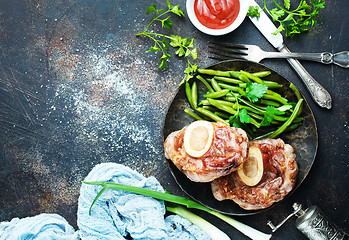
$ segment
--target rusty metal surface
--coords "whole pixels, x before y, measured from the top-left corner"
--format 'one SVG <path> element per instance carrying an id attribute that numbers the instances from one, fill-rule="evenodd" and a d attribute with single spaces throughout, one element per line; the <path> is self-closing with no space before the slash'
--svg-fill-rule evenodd
<path id="1" fill-rule="evenodd" d="M 152 17 L 144 14 L 148 5 L 154 3 L 165 8 L 166 1 L 86 0 L 16 0 L 10 1 L 0 0 L 0 221 L 31 216 L 44 212 L 61 214 L 76 228 L 77 202 L 81 181 L 96 164 L 103 162 L 123 163 L 148 176 L 156 176 L 165 188 L 175 194 L 185 196 L 170 173 L 163 155 L 162 129 L 166 111 L 182 78 L 186 62 L 174 57 L 170 60 L 168 69 L 162 71 L 158 69 L 157 55 L 144 53 L 153 44 L 148 40 L 134 35 L 144 29 Z M 271 210 L 255 216 L 236 217 L 236 219 L 268 233 L 267 220 L 278 221 L 292 211 L 292 203 L 296 201 L 306 206 L 318 205 L 329 218 L 348 232 L 349 200 L 348 132 L 348 107 L 349 77 L 348 70 L 331 65 L 303 62 L 307 70 L 331 93 L 333 100 L 333 109 L 328 111 L 315 106 L 298 77 L 285 60 L 264 60 L 263 64 L 276 70 L 293 82 L 305 96 L 315 116 L 319 135 L 319 150 L 313 166 L 308 176 L 294 194 Z M 319 23 L 314 29 L 298 38 L 286 40 L 291 51 L 304 52 L 340 51 L 349 49 L 349 22 L 347 11 L 349 2 L 345 0 L 328 1 L 319 19 Z M 173 30 L 167 33 L 195 38 L 195 44 L 198 49 L 198 64 L 206 66 L 216 63 L 207 57 L 207 41 L 212 40 L 222 40 L 238 43 L 257 44 L 267 50 L 274 50 L 247 18 L 234 33 L 219 37 L 211 37 L 198 32 L 187 19 L 174 18 Z M 274 239 L 305 239 L 291 220 L 275 234 Z M 235 239 L 247 239 L 244 235 L 211 216 L 199 213 Z M 171 1 L 185 9 L 185 0 Z"/>

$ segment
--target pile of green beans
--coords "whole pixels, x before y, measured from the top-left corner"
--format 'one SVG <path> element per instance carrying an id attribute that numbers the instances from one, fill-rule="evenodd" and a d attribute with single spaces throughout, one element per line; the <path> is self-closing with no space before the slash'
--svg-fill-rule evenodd
<path id="1" fill-rule="evenodd" d="M 284 132 L 288 132 L 294 130 L 302 124 L 303 118 L 300 116 L 303 109 L 303 100 L 297 88 L 291 83 L 289 87 L 294 93 L 297 98 L 297 103 L 292 103 L 285 97 L 275 91 L 283 86 L 276 82 L 263 80 L 263 78 L 270 75 L 271 71 L 264 71 L 252 73 L 244 71 L 222 71 L 210 69 L 198 69 L 196 77 L 191 84 L 188 82 L 185 83 L 185 92 L 189 103 L 194 112 L 187 109 L 184 110 L 187 114 L 197 120 L 219 121 L 224 122 L 229 126 L 229 119 L 243 109 L 245 109 L 250 117 L 250 123 L 244 125 L 244 129 L 247 133 L 250 139 L 275 138 Z M 277 108 L 287 107 L 285 113 L 281 115 L 272 115 L 273 119 L 269 127 L 271 131 L 258 136 L 259 130 L 264 127 L 261 124 L 266 112 L 268 105 Z M 254 82 L 265 85 L 268 88 L 261 98 L 256 102 L 252 102 L 246 96 L 246 87 L 248 82 Z M 207 93 L 203 95 L 203 99 L 198 103 L 198 81 L 205 85 Z"/>

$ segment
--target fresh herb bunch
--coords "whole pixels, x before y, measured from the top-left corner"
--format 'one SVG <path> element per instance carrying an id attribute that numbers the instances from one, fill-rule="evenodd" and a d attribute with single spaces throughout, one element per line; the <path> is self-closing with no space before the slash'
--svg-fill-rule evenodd
<path id="1" fill-rule="evenodd" d="M 197 65 L 191 63 L 189 57 L 195 60 L 197 57 L 197 50 L 194 46 L 194 38 L 183 37 L 176 35 L 168 35 L 160 33 L 156 33 L 148 31 L 151 25 L 155 22 L 161 22 L 162 29 L 166 28 L 171 31 L 173 23 L 168 14 L 172 13 L 177 15 L 180 17 L 185 17 L 184 12 L 178 7 L 180 5 L 172 6 L 168 0 L 167 1 L 168 10 L 161 9 L 157 9 L 156 5 L 152 4 L 148 7 L 146 11 L 146 15 L 153 13 L 153 18 L 146 28 L 141 32 L 136 34 L 136 36 L 144 36 L 148 37 L 154 41 L 154 45 L 146 52 L 161 52 L 162 54 L 159 60 L 160 62 L 159 68 L 163 69 L 167 67 L 167 60 L 171 59 L 171 55 L 172 54 L 168 53 L 169 45 L 174 48 L 178 48 L 175 54 L 179 57 L 184 57 L 187 61 L 187 66 L 184 72 L 186 76 L 183 80 L 189 81 L 188 80 L 193 77 L 193 73 L 197 70 Z"/>
<path id="2" fill-rule="evenodd" d="M 308 31 L 310 27 L 312 27 L 318 23 L 316 18 L 319 14 L 320 9 L 323 9 L 325 5 L 325 0 L 301 0 L 298 5 L 295 9 L 291 10 L 291 4 L 290 0 L 283 0 L 283 4 L 278 3 L 274 0 L 273 1 L 275 8 L 271 9 L 267 9 L 266 0 L 264 0 L 264 8 L 274 21 L 279 23 L 277 30 L 272 34 L 280 33 L 284 31 L 286 37 L 292 38 L 304 32 Z M 257 7 L 250 6 L 249 10 L 247 15 L 253 17 L 259 17 L 261 10 Z"/>

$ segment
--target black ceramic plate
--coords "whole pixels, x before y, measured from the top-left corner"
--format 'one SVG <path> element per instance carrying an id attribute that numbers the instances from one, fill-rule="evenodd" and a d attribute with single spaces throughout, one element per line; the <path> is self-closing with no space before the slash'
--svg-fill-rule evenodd
<path id="1" fill-rule="evenodd" d="M 287 143 L 293 146 L 295 152 L 299 170 L 295 187 L 292 192 L 300 185 L 307 175 L 310 170 L 316 155 L 318 144 L 317 128 L 314 116 L 307 102 L 305 100 L 303 114 L 304 120 L 302 125 L 297 129 L 291 132 L 283 134 L 279 136 Z M 241 208 L 231 200 L 218 201 L 213 196 L 211 190 L 210 183 L 198 183 L 190 181 L 185 175 L 178 170 L 170 160 L 168 160 L 170 169 L 176 181 L 183 191 L 195 200 L 210 208 L 223 213 L 231 215 L 249 215 L 258 213 L 264 210 L 245 210 Z M 184 83 L 178 90 L 170 105 L 164 122 L 163 131 L 164 140 L 172 132 L 181 129 L 185 126 L 189 125 L 194 120 L 184 112 L 185 108 L 191 109 L 186 99 L 184 85 Z M 207 68 L 219 70 L 242 70 L 250 72 L 256 72 L 270 70 L 272 74 L 265 78 L 265 80 L 276 81 L 284 86 L 278 92 L 285 96 L 291 101 L 296 102 L 297 100 L 292 90 L 288 88 L 290 82 L 285 78 L 273 70 L 261 64 L 247 61 L 223 61 Z M 203 85 L 198 80 L 199 96 L 206 92 Z M 275 205 L 274 203 L 271 207 Z"/>

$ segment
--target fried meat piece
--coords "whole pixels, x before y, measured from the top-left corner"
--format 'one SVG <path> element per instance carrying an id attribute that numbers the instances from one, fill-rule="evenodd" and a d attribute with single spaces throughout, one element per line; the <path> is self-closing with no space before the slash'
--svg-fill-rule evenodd
<path id="1" fill-rule="evenodd" d="M 264 139 L 251 141 L 250 140 L 249 147 L 254 146 L 259 148 L 262 154 L 264 167 L 263 176 L 259 183 L 254 186 L 247 186 L 240 178 L 236 171 L 233 173 L 215 180 L 211 184 L 214 197 L 219 200 L 231 199 L 241 207 L 247 210 L 254 210 L 267 208 L 275 202 L 281 201 L 293 188 L 295 184 L 298 169 L 293 148 L 290 144 L 285 144 L 283 140 L 279 139 Z"/>
<path id="2" fill-rule="evenodd" d="M 236 170 L 239 165 L 244 161 L 247 155 L 248 139 L 246 132 L 244 130 L 227 126 L 225 123 L 219 122 L 217 123 L 212 123 L 214 131 L 212 144 L 206 153 L 200 157 L 193 157 L 188 154 L 184 146 L 184 137 L 187 127 L 185 127 L 181 130 L 173 132 L 166 138 L 164 145 L 165 153 L 165 157 L 173 162 L 175 166 L 187 176 L 191 180 L 197 182 L 210 182 L 215 179 L 228 174 Z"/>

